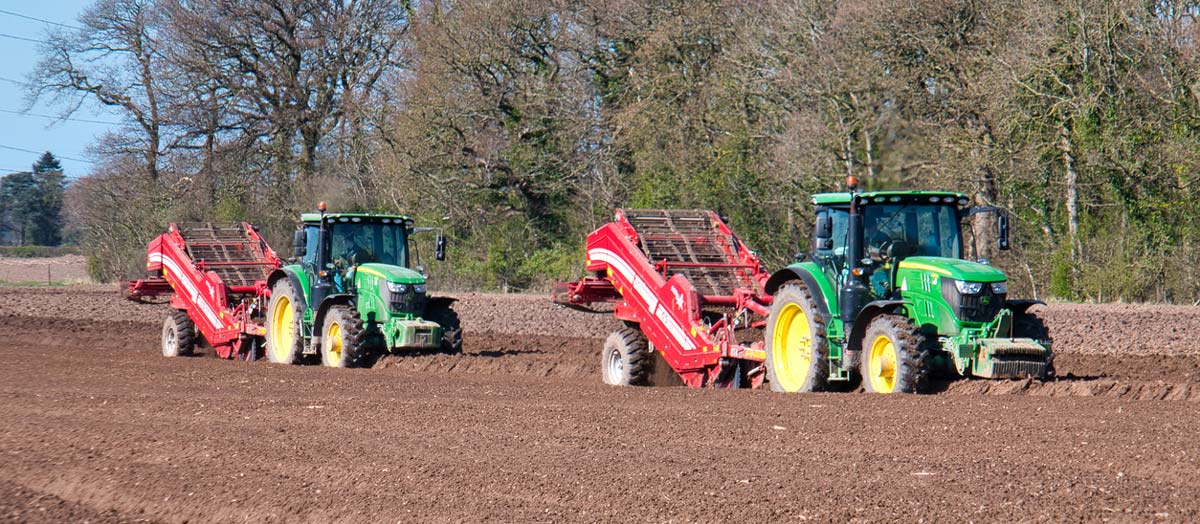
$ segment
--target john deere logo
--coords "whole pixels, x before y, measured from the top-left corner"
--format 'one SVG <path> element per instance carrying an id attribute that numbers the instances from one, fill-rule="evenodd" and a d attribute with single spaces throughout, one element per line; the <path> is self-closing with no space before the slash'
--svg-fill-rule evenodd
<path id="1" fill-rule="evenodd" d="M 991 297 L 989 296 L 983 296 L 985 297 L 981 297 L 981 304 L 985 305 L 989 305 L 991 301 Z"/>

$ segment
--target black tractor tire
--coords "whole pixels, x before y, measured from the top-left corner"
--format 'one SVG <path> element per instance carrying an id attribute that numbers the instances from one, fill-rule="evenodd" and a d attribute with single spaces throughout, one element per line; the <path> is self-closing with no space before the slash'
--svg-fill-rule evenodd
<path id="1" fill-rule="evenodd" d="M 871 318 L 862 341 L 861 373 L 864 390 L 874 393 L 921 393 L 928 387 L 929 361 L 931 356 L 925 336 L 912 320 L 903 315 L 885 314 Z"/>
<path id="2" fill-rule="evenodd" d="M 790 393 L 825 391 L 829 389 L 828 379 L 829 365 L 828 359 L 829 343 L 826 334 L 826 324 L 819 305 L 805 285 L 801 283 L 784 285 L 776 292 L 767 321 L 765 339 L 767 380 L 773 391 Z"/>
<path id="3" fill-rule="evenodd" d="M 601 372 L 602 380 L 605 384 L 621 386 L 646 385 L 653 370 L 653 355 L 650 351 L 647 339 L 639 328 L 627 326 L 612 332 L 605 341 L 601 354 Z"/>
<path id="4" fill-rule="evenodd" d="M 164 322 L 162 334 L 162 352 L 165 357 L 188 356 L 193 354 L 197 342 L 198 334 L 194 324 L 184 311 L 176 310 L 168 314 Z"/>
<path id="5" fill-rule="evenodd" d="M 337 305 L 331 307 L 326 311 L 322 324 L 320 353 L 322 365 L 329 367 L 365 367 L 372 364 L 375 355 L 359 312 L 350 306 Z"/>
<path id="6" fill-rule="evenodd" d="M 1043 320 L 1036 314 L 1028 311 L 1024 311 L 1013 315 L 1013 338 L 1030 338 L 1043 343 L 1051 342 L 1050 331 Z"/>
<path id="7" fill-rule="evenodd" d="M 297 292 L 285 277 L 276 282 L 273 287 L 267 311 L 265 352 L 268 360 L 274 364 L 301 364 L 304 340 L 301 325 L 303 311 L 299 309 Z"/>
<path id="8" fill-rule="evenodd" d="M 441 350 L 445 353 L 452 354 L 458 354 L 462 352 L 463 332 L 460 319 L 456 311 L 451 307 L 451 303 L 447 301 L 432 301 L 425 313 L 424 320 L 435 322 L 441 326 L 442 330 Z"/>
<path id="9" fill-rule="evenodd" d="M 1052 342 L 1049 329 L 1042 318 L 1036 314 L 1028 311 L 1013 314 L 1012 338 L 1028 338 L 1033 339 L 1049 347 Z M 1053 363 L 1054 357 L 1052 352 L 1046 359 L 1046 372 L 1042 379 L 1052 379 L 1056 374 Z"/>

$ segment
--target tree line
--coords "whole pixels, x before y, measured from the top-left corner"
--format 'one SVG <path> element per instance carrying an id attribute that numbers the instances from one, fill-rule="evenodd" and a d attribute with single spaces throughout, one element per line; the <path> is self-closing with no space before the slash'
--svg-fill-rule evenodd
<path id="1" fill-rule="evenodd" d="M 1009 273 L 1014 293 L 1067 299 L 1193 302 L 1200 287 L 1196 241 L 1200 226 L 1196 184 L 1200 133 L 1197 2 L 1130 0 L 902 0 L 788 1 L 517 0 L 408 2 L 397 0 L 99 0 L 70 28 L 52 34 L 31 80 L 30 100 L 61 103 L 67 113 L 84 101 L 109 106 L 127 123 L 93 146 L 102 162 L 67 192 L 67 213 L 100 279 L 123 278 L 140 265 L 142 246 L 170 221 L 246 219 L 260 225 L 280 247 L 298 213 L 325 199 L 333 209 L 406 212 L 451 234 L 451 263 L 432 269 L 443 284 L 462 288 L 533 289 L 581 271 L 583 238 L 620 206 L 718 209 L 773 268 L 809 247 L 812 193 L 840 189 L 845 175 L 858 175 L 867 189 L 952 189 L 1009 211 L 1015 227 L 1012 252 L 996 252 L 987 241 L 972 242 L 970 256 L 989 258 Z M 993 224 L 981 221 L 968 227 L 974 238 L 987 240 Z"/>
<path id="2" fill-rule="evenodd" d="M 60 162 L 48 151 L 42 154 L 29 172 L 10 173 L 0 178 L 0 245 L 31 246 L 59 246 L 63 241 L 63 222 L 62 211 L 66 182 Z"/>

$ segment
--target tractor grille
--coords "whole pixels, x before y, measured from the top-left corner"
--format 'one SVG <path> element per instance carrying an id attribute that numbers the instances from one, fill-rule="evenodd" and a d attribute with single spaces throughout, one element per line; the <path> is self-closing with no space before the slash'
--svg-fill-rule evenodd
<path id="1" fill-rule="evenodd" d="M 941 282 L 942 295 L 960 321 L 971 322 L 988 322 L 994 319 L 1002 307 L 1007 295 L 994 293 L 990 284 L 984 284 L 980 292 L 973 295 L 965 295 L 959 292 L 953 279 L 943 278 Z"/>
<path id="2" fill-rule="evenodd" d="M 407 292 L 403 293 L 391 293 L 388 302 L 390 311 L 395 312 L 418 314 L 424 311 L 427 300 L 427 295 L 423 293 L 415 293 L 411 289 Z"/>

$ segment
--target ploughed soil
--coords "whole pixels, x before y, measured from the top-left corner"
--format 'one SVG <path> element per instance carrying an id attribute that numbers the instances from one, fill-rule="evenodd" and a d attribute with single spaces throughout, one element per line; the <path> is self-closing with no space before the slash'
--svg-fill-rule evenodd
<path id="1" fill-rule="evenodd" d="M 111 286 L 0 289 L 0 522 L 574 522 L 1049 521 L 1186 522 L 1200 520 L 1200 353 L 1189 338 L 1200 331 L 1200 308 L 1114 305 L 1053 305 L 1038 309 L 1054 334 L 1058 381 L 956 381 L 935 395 L 887 397 L 863 394 L 782 395 L 764 391 L 691 390 L 677 387 L 617 388 L 600 385 L 597 369 L 602 338 L 617 324 L 607 313 L 585 313 L 554 306 L 545 297 L 463 294 L 457 306 L 467 332 L 464 355 L 392 355 L 372 369 L 345 370 L 223 361 L 211 356 L 161 358 L 157 342 L 165 305 L 123 302 Z"/>

